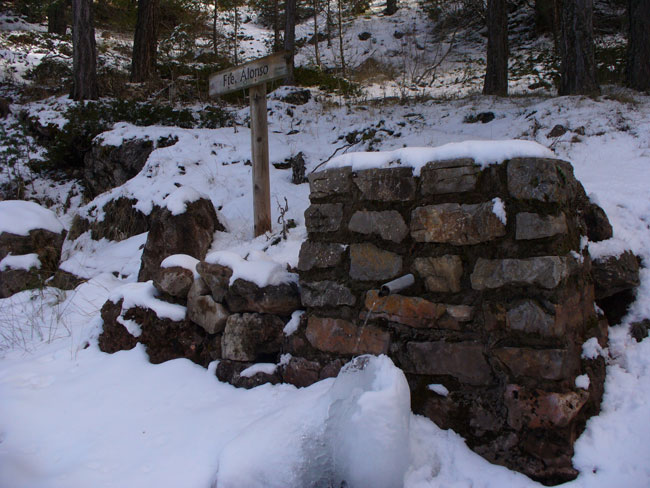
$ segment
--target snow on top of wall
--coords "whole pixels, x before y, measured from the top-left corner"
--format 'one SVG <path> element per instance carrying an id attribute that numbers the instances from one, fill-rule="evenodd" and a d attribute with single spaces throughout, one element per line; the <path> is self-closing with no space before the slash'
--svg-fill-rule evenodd
<path id="1" fill-rule="evenodd" d="M 407 147 L 392 151 L 378 152 L 359 152 L 344 154 L 334 158 L 321 169 L 329 169 L 351 166 L 353 171 L 376 168 L 385 168 L 395 166 L 412 167 L 416 176 L 420 174 L 421 168 L 430 162 L 467 158 L 473 159 L 475 163 L 483 167 L 517 157 L 558 158 L 551 150 L 533 141 L 517 140 L 503 140 L 499 141 L 466 141 L 446 144 L 438 147 Z"/>
<path id="2" fill-rule="evenodd" d="M 180 267 L 188 270 L 192 272 L 194 276 L 194 279 L 198 279 L 199 275 L 196 268 L 200 261 L 193 257 L 185 254 L 176 254 L 166 257 L 161 263 L 161 268 Z"/>
<path id="3" fill-rule="evenodd" d="M 41 269 L 41 263 L 37 254 L 33 253 L 22 255 L 13 255 L 10 253 L 0 261 L 0 271 L 4 271 L 8 269 L 19 270 L 29 270 L 33 268 Z"/>
<path id="4" fill-rule="evenodd" d="M 212 264 L 217 264 L 230 267 L 233 271 L 229 284 L 232 285 L 236 279 L 240 278 L 246 281 L 252 282 L 261 287 L 272 285 L 278 285 L 284 283 L 297 282 L 298 278 L 296 274 L 288 272 L 283 265 L 275 261 L 262 251 L 252 251 L 245 260 L 234 252 L 226 251 L 218 251 L 206 255 L 205 262 Z"/>
<path id="5" fill-rule="evenodd" d="M 33 202 L 18 200 L 7 200 L 5 201 L 0 201 L 0 233 L 6 232 L 19 235 L 27 236 L 31 230 L 40 229 L 44 229 L 58 234 L 64 230 L 64 226 L 58 219 L 55 213 Z"/>
<path id="6" fill-rule="evenodd" d="M 182 186 L 166 197 L 163 202 L 168 210 L 174 215 L 180 215 L 186 212 L 188 203 L 193 203 L 203 198 L 209 200 L 209 197 L 199 192 L 190 186 Z"/>
<path id="7" fill-rule="evenodd" d="M 108 299 L 114 303 L 118 303 L 122 299 L 124 300 L 122 304 L 122 313 L 131 308 L 138 307 L 149 309 L 154 311 L 159 318 L 163 319 L 167 318 L 173 321 L 183 321 L 186 315 L 186 307 L 176 304 L 169 303 L 156 298 L 156 290 L 153 285 L 153 280 L 145 282 L 131 283 L 123 285 L 112 292 Z"/>

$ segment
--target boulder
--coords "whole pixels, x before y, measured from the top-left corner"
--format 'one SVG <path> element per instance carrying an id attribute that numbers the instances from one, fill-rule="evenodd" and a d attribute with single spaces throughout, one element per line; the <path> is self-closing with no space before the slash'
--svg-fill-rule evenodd
<path id="1" fill-rule="evenodd" d="M 172 254 L 186 254 L 198 259 L 203 259 L 211 245 L 215 231 L 225 231 L 225 228 L 219 221 L 211 201 L 205 198 L 201 198 L 195 201 L 187 202 L 185 213 L 175 214 L 167 208 L 156 207 L 153 211 L 151 217 L 151 226 L 142 257 L 141 266 L 138 277 L 138 281 L 146 281 L 155 278 L 160 268 L 161 261 Z"/>
<path id="2" fill-rule="evenodd" d="M 275 384 L 282 382 L 280 374 L 273 369 L 273 372 L 265 371 L 265 368 L 257 368 L 254 363 L 225 360 L 220 360 L 217 366 L 216 375 L 219 380 L 231 384 L 236 387 L 249 389 L 266 383 Z"/>
<path id="3" fill-rule="evenodd" d="M 186 299 L 191 286 L 194 282 L 194 277 L 193 272 L 185 268 L 178 266 L 161 267 L 154 278 L 153 283 L 157 290 L 164 294 L 168 295 L 175 298 Z"/>
<path id="4" fill-rule="evenodd" d="M 202 261 L 197 266 L 197 271 L 205 283 L 209 288 L 213 299 L 217 302 L 221 302 L 223 301 L 228 290 L 230 279 L 232 275 L 232 271 L 229 267 Z"/>
<path id="5" fill-rule="evenodd" d="M 193 282 L 187 296 L 187 315 L 190 320 L 200 326 L 209 334 L 221 333 L 225 327 L 229 312 L 222 304 L 215 301 L 210 293 L 210 289 L 205 282 L 203 278 L 200 277 Z"/>
<path id="6" fill-rule="evenodd" d="M 639 270 L 639 260 L 631 251 L 627 251 L 618 256 L 610 256 L 597 259 L 592 262 L 592 278 L 593 276 L 596 299 L 600 299 L 612 296 L 618 293 L 638 287 L 640 283 Z"/>
<path id="7" fill-rule="evenodd" d="M 284 323 L 278 316 L 253 313 L 245 313 L 243 314 L 233 314 L 228 317 L 221 341 L 222 358 L 227 360 L 244 362 L 263 361 L 271 359 L 275 361 L 280 351 L 282 342 Z"/>
<path id="8" fill-rule="evenodd" d="M 225 296 L 225 302 L 229 310 L 234 313 L 239 312 L 254 312 L 287 316 L 301 307 L 300 294 L 296 283 L 282 283 L 278 285 L 269 285 L 264 287 L 260 287 L 256 284 L 242 279 L 236 279 L 229 288 Z"/>
<path id="9" fill-rule="evenodd" d="M 137 200 L 120 197 L 116 199 L 108 201 L 102 208 L 102 213 L 103 218 L 99 220 L 79 215 L 74 217 L 68 236 L 69 240 L 75 240 L 86 231 L 90 230 L 92 240 L 100 240 L 103 238 L 114 241 L 121 241 L 133 236 L 149 231 L 151 216 L 146 215 L 140 211 L 135 207 Z"/>

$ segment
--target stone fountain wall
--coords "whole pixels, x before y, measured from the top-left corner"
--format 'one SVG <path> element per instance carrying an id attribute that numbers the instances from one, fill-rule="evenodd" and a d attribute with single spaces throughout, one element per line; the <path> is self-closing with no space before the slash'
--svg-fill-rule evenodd
<path id="1" fill-rule="evenodd" d="M 300 328 L 285 340 L 284 351 L 293 355 L 283 372 L 283 379 L 302 386 L 335 373 L 342 363 L 361 353 L 388 354 L 405 373 L 411 386 L 413 410 L 434 420 L 441 428 L 451 428 L 465 437 L 470 447 L 491 461 L 512 468 L 551 485 L 573 478 L 577 473 L 571 463 L 574 442 L 590 416 L 598 412 L 604 384 L 604 359 L 592 353 L 589 359 L 582 354 L 585 341 L 595 350 L 607 343 L 607 322 L 596 312 L 589 254 L 581 248 L 581 236 L 596 235 L 605 214 L 588 200 L 569 163 L 547 159 L 515 159 L 483 168 L 466 159 L 429 163 L 416 177 L 410 168 L 400 166 L 354 172 L 349 168 L 331 169 L 310 175 L 311 205 L 305 213 L 308 238 L 301 247 L 299 266 L 302 305 L 307 309 Z M 416 283 L 396 294 L 379 296 L 380 285 L 411 272 Z"/>

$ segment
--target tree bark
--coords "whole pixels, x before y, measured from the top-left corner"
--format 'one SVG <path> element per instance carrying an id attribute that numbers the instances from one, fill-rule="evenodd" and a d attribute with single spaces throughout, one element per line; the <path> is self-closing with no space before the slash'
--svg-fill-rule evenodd
<path id="1" fill-rule="evenodd" d="M 596 78 L 596 71 L 593 36 L 593 0 L 564 0 L 562 11 L 562 33 L 560 47 L 560 54 L 561 58 L 559 95 L 583 94 L 589 95 L 600 93 L 600 89 Z"/>
<path id="2" fill-rule="evenodd" d="M 274 37 L 273 52 L 278 52 L 282 50 L 281 28 L 280 23 L 279 0 L 273 0 L 273 19 Z"/>
<path id="3" fill-rule="evenodd" d="M 63 35 L 65 35 L 67 30 L 66 7 L 67 2 L 64 0 L 55 0 L 47 7 L 48 25 L 48 33 Z"/>
<path id="4" fill-rule="evenodd" d="M 626 73 L 626 81 L 629 87 L 642 91 L 650 91 L 650 0 L 628 0 L 629 29 L 628 48 L 628 53 Z"/>
<path id="5" fill-rule="evenodd" d="M 506 0 L 488 0 L 487 9 L 487 27 L 488 31 L 487 60 L 486 73 L 484 82 L 483 93 L 489 95 L 507 96 L 508 74 L 508 24 Z"/>
<path id="6" fill-rule="evenodd" d="M 398 9 L 397 4 L 397 0 L 387 0 L 386 4 L 386 8 L 384 12 L 384 14 L 389 16 L 392 15 L 396 13 Z"/>
<path id="7" fill-rule="evenodd" d="M 318 0 L 313 0 L 314 18 L 313 17 L 314 23 L 314 39 L 315 55 L 315 59 L 316 65 L 320 68 L 321 64 L 320 60 L 319 45 L 319 34 L 318 19 L 318 15 L 319 5 Z"/>
<path id="8" fill-rule="evenodd" d="M 92 5 L 92 0 L 73 0 L 72 4 L 73 12 L 73 83 L 71 95 L 72 100 L 78 100 L 98 99 L 98 89 L 96 71 L 96 46 Z"/>
<path id="9" fill-rule="evenodd" d="M 158 0 L 138 0 L 137 18 L 134 39 L 131 75 L 131 82 L 144 82 L 151 78 L 155 71 L 157 52 L 157 20 Z"/>
<path id="10" fill-rule="evenodd" d="M 213 13 L 212 37 L 213 47 L 213 51 L 216 55 L 218 52 L 217 32 L 218 10 L 218 0 L 214 0 L 213 5 L 214 10 Z"/>
<path id="11" fill-rule="evenodd" d="M 286 60 L 288 72 L 285 82 L 288 85 L 295 85 L 294 68 L 295 35 L 296 19 L 296 0 L 285 0 L 285 31 L 284 48 L 286 52 Z"/>
<path id="12" fill-rule="evenodd" d="M 343 7 L 342 0 L 338 0 L 338 8 L 337 17 L 338 25 L 339 47 L 339 52 L 341 64 L 341 70 L 343 79 L 346 77 L 346 67 L 344 49 L 344 44 L 343 25 L 342 21 L 343 11 Z"/>

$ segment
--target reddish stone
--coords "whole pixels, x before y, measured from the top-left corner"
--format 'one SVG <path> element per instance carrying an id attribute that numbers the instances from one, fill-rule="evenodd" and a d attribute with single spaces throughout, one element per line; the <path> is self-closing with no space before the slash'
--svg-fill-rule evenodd
<path id="1" fill-rule="evenodd" d="M 517 385 L 511 384 L 506 387 L 505 396 L 505 403 L 508 409 L 508 424 L 513 428 L 519 430 L 523 427 L 534 428 L 562 428 L 568 426 L 576 417 L 589 398 L 589 394 L 585 391 L 576 392 L 570 391 L 562 393 L 539 390 L 529 391 Z"/>
<path id="2" fill-rule="evenodd" d="M 435 303 L 416 297 L 410 297 L 399 295 L 390 295 L 383 297 L 379 297 L 377 290 L 371 290 L 367 292 L 365 300 L 365 308 L 369 311 L 360 313 L 363 320 L 368 316 L 370 319 L 383 318 L 391 321 L 418 328 L 436 328 L 437 322 L 443 315 L 446 310 L 445 305 Z"/>
<path id="3" fill-rule="evenodd" d="M 442 341 L 436 342 L 409 342 L 406 346 L 407 359 L 410 364 L 404 367 L 405 371 L 410 373 L 432 375 L 450 375 L 465 383 L 476 385 L 485 385 L 491 383 L 491 369 L 484 355 L 484 346 L 477 342 L 469 341 L 454 343 L 449 343 Z"/>
<path id="4" fill-rule="evenodd" d="M 566 379 L 576 372 L 575 361 L 573 362 L 568 351 L 563 349 L 544 349 L 540 350 L 528 348 L 504 347 L 494 351 L 495 356 L 508 368 L 515 377 L 519 377 L 524 376 L 534 378 L 541 378 L 549 380 L 559 380 Z"/>
<path id="5" fill-rule="evenodd" d="M 388 350 L 390 336 L 388 332 L 373 326 L 364 326 L 358 327 L 353 323 L 339 319 L 309 316 L 306 335 L 312 346 L 322 351 L 343 354 L 385 354 Z"/>

